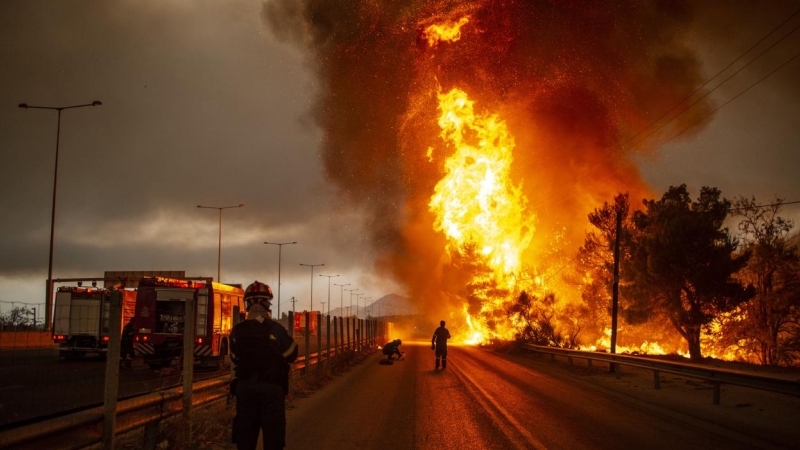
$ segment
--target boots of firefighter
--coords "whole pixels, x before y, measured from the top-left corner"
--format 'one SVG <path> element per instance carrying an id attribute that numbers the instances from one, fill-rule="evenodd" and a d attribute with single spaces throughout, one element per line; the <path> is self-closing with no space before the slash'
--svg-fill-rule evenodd
<path id="1" fill-rule="evenodd" d="M 446 368 L 446 364 L 447 362 L 446 357 L 443 357 L 442 360 L 442 367 L 443 369 Z"/>
<path id="2" fill-rule="evenodd" d="M 435 369 L 438 369 L 440 365 L 440 357 L 436 357 L 435 362 Z"/>

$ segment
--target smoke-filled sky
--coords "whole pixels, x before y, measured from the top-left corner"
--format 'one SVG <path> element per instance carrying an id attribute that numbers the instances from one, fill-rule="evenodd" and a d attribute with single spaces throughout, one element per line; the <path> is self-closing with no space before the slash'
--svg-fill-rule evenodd
<path id="1" fill-rule="evenodd" d="M 755 196 L 760 202 L 800 200 L 800 56 L 800 7 L 795 1 L 655 2 L 608 7 L 603 2 L 313 1 L 309 0 L 198 2 L 182 0 L 61 2 L 12 0 L 0 4 L 0 212 L 0 302 L 42 303 L 47 272 L 57 114 L 53 111 L 17 108 L 17 104 L 64 106 L 102 101 L 103 106 L 62 112 L 53 278 L 100 277 L 107 270 L 183 270 L 190 276 L 216 276 L 219 223 L 217 210 L 199 210 L 196 205 L 245 207 L 223 211 L 221 281 L 246 284 L 255 279 L 277 286 L 279 248 L 262 242 L 299 242 L 282 248 L 281 272 L 283 311 L 294 295 L 298 309 L 308 308 L 311 279 L 314 285 L 314 309 L 327 299 L 329 274 L 333 307 L 339 306 L 340 283 L 375 300 L 391 292 L 423 298 L 434 289 L 444 239 L 432 229 L 432 215 L 426 207 L 449 150 L 439 137 L 436 93 L 458 87 L 469 92 L 476 109 L 500 115 L 516 139 L 512 175 L 527 196 L 539 247 L 559 233 L 575 250 L 586 227 L 585 213 L 622 190 L 658 198 L 670 185 L 687 184 L 693 193 L 705 185 L 719 187 L 725 197 Z M 429 47 L 419 31 L 434 22 L 468 16 L 460 41 Z M 679 102 L 702 87 L 691 99 L 698 104 L 660 129 L 648 128 Z M 755 45 L 754 49 L 708 85 L 702 85 Z M 799 206 L 788 205 L 784 214 L 800 219 Z M 312 270 L 299 264 L 326 264 Z"/>

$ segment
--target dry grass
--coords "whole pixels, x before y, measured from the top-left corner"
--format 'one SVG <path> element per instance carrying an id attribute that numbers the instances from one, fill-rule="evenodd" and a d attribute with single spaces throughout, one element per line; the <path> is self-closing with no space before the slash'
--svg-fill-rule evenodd
<path id="1" fill-rule="evenodd" d="M 231 443 L 231 425 L 235 412 L 235 401 L 231 397 L 226 401 L 220 401 L 192 410 L 192 427 L 190 439 L 186 437 L 187 425 L 181 415 L 164 420 L 160 425 L 155 440 L 156 448 L 167 450 L 193 449 L 202 450 L 235 449 L 235 445 Z M 287 406 L 291 408 L 292 399 L 306 397 L 372 354 L 374 350 L 364 352 L 346 351 L 330 360 L 330 369 L 327 363 L 312 366 L 305 371 L 294 371 L 290 379 L 290 392 L 287 398 Z M 117 437 L 116 448 L 124 450 L 137 450 L 143 448 L 144 430 L 140 429 Z"/>

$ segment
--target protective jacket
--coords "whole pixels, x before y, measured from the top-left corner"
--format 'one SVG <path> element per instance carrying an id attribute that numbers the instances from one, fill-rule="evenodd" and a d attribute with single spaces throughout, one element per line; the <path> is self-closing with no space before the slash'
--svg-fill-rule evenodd
<path id="1" fill-rule="evenodd" d="M 288 393 L 289 363 L 296 360 L 298 353 L 298 349 L 296 344 L 282 325 L 268 318 L 263 318 L 263 322 L 256 319 L 248 319 L 236 325 L 230 334 L 231 344 L 231 359 L 235 366 L 235 377 L 241 379 L 245 378 L 268 382 L 283 388 L 284 393 Z"/>
<path id="2" fill-rule="evenodd" d="M 263 438 L 264 450 L 283 449 L 285 445 L 285 397 L 288 392 L 288 387 L 290 367 L 288 363 L 297 359 L 298 348 L 284 327 L 266 317 L 260 317 L 243 321 L 236 325 L 230 335 L 231 359 L 235 366 L 235 377 L 231 389 L 236 396 L 236 416 L 233 423 L 232 438 L 239 450 L 255 450 L 258 440 L 260 429 Z"/>
<path id="3" fill-rule="evenodd" d="M 445 327 L 441 326 L 435 330 L 432 339 L 432 343 L 435 343 L 437 350 L 440 349 L 446 350 L 447 346 L 447 340 L 451 338 L 449 331 Z"/>

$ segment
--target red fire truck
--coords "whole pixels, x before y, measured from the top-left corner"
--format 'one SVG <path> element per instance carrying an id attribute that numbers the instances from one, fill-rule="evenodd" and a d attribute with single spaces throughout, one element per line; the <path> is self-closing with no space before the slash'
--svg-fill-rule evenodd
<path id="1" fill-rule="evenodd" d="M 234 324 L 234 306 L 238 306 L 239 312 L 244 312 L 244 290 L 240 287 L 213 282 L 209 279 L 201 281 L 185 280 L 157 277 L 143 277 L 139 283 L 135 307 L 134 328 L 134 345 L 137 356 L 142 356 L 145 362 L 155 369 L 169 366 L 174 360 L 182 356 L 186 301 L 195 301 L 194 362 L 206 366 L 220 366 L 228 352 L 230 332 Z"/>
<path id="2" fill-rule="evenodd" d="M 311 336 L 316 336 L 318 325 L 317 320 L 320 313 L 319 311 L 304 311 L 295 313 L 294 318 L 294 331 L 296 336 L 305 336 L 307 333 Z M 306 313 L 308 313 L 308 325 L 306 322 Z"/>
<path id="3" fill-rule="evenodd" d="M 67 359 L 82 357 L 88 354 L 96 354 L 103 358 L 107 355 L 109 338 L 110 290 L 101 288 L 90 288 L 67 286 L 62 286 L 56 291 L 53 327 L 53 340 L 59 347 L 59 355 Z M 136 299 L 136 291 L 121 290 L 123 295 L 122 314 L 122 327 L 133 316 Z"/>

